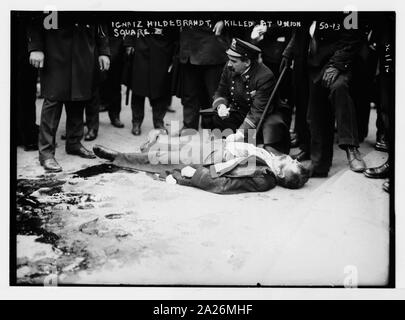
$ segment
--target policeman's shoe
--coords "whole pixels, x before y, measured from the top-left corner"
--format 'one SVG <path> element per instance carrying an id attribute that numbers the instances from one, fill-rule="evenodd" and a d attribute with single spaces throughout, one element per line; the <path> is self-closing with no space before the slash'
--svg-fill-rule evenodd
<path id="1" fill-rule="evenodd" d="M 89 129 L 87 133 L 84 138 L 85 141 L 92 141 L 96 139 L 98 134 L 97 130 L 93 129 Z"/>
<path id="2" fill-rule="evenodd" d="M 141 125 L 136 123 L 134 124 L 133 125 L 132 131 L 131 131 L 133 135 L 137 136 L 141 135 Z"/>
<path id="3" fill-rule="evenodd" d="M 380 166 L 372 168 L 369 168 L 364 171 L 364 175 L 369 178 L 382 179 L 387 178 L 389 174 L 389 165 L 388 161 L 386 162 Z"/>
<path id="4" fill-rule="evenodd" d="M 389 179 L 386 179 L 383 184 L 382 186 L 383 190 L 389 193 L 390 190 L 389 189 L 390 184 Z"/>
<path id="5" fill-rule="evenodd" d="M 124 125 L 120 120 L 118 117 L 114 117 L 116 118 L 111 118 L 110 120 L 112 125 L 117 128 L 123 128 L 124 126 Z"/>
<path id="6" fill-rule="evenodd" d="M 168 131 L 167 128 L 163 125 L 165 124 L 156 124 L 155 126 L 154 124 L 154 129 L 164 131 L 167 135 Z"/>
<path id="7" fill-rule="evenodd" d="M 360 154 L 357 147 L 351 146 L 347 146 L 346 151 L 347 159 L 349 163 L 350 169 L 355 172 L 363 172 L 366 168 L 366 167 L 365 163 Z"/>
<path id="8" fill-rule="evenodd" d="M 384 136 L 379 136 L 381 137 L 377 137 L 377 140 L 375 145 L 375 149 L 379 151 L 386 152 L 388 152 L 388 146 Z"/>
<path id="9" fill-rule="evenodd" d="M 292 158 L 300 162 L 307 160 L 310 160 L 310 153 L 306 151 L 302 150 L 299 150 L 301 151 L 295 154 L 291 155 L 291 159 Z"/>
<path id="10" fill-rule="evenodd" d="M 88 150 L 83 146 L 80 146 L 80 148 L 72 150 L 66 150 L 67 154 L 74 155 L 84 158 L 88 159 L 92 159 L 96 158 L 96 157 L 93 152 L 92 152 Z"/>
<path id="11" fill-rule="evenodd" d="M 321 170 L 317 169 L 311 161 L 306 160 L 306 161 L 301 162 L 302 166 L 309 172 L 309 176 L 313 178 L 324 178 L 328 176 L 328 170 Z"/>
<path id="12" fill-rule="evenodd" d="M 96 156 L 100 158 L 106 159 L 112 161 L 114 161 L 116 157 L 118 154 L 116 151 L 106 148 L 100 145 L 96 145 L 93 147 L 93 151 Z"/>
<path id="13" fill-rule="evenodd" d="M 44 167 L 45 171 L 50 172 L 61 172 L 62 170 L 62 168 L 57 162 L 54 158 L 49 158 L 51 159 L 46 159 L 41 161 L 40 164 Z"/>

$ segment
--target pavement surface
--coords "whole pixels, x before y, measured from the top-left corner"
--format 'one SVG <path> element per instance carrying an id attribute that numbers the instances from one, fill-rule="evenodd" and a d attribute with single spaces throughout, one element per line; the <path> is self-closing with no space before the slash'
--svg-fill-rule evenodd
<path id="1" fill-rule="evenodd" d="M 19 198 L 17 248 L 17 281 L 21 284 L 93 284 L 176 285 L 349 286 L 387 286 L 389 261 L 389 195 L 381 189 L 383 180 L 368 179 L 348 169 L 345 153 L 336 147 L 332 170 L 328 178 L 312 178 L 301 190 L 289 190 L 278 187 L 267 192 L 232 195 L 218 195 L 187 187 L 165 183 L 145 174 L 124 171 L 106 172 L 87 177 L 77 177 L 73 172 L 106 162 L 100 159 L 89 160 L 67 155 L 64 150 L 64 142 L 59 138 L 65 127 L 64 113 L 57 135 L 56 158 L 65 171 L 57 174 L 45 174 L 38 161 L 38 152 L 25 152 L 19 147 L 17 151 L 17 186 Z M 97 144 L 125 152 L 136 151 L 152 128 L 151 109 L 147 102 L 142 136 L 136 137 L 131 134 L 131 111 L 129 106 L 123 106 L 121 118 L 126 128 L 119 129 L 111 126 L 106 112 L 100 114 L 100 128 L 97 140 L 83 143 L 88 149 Z M 375 110 L 371 111 L 368 137 L 359 148 L 368 166 L 382 165 L 388 155 L 374 150 L 375 136 Z M 182 119 L 182 106 L 175 97 L 172 105 L 176 112 L 167 114 L 165 121 L 170 129 L 170 120 Z M 37 102 L 38 120 L 42 103 L 40 98 Z"/>

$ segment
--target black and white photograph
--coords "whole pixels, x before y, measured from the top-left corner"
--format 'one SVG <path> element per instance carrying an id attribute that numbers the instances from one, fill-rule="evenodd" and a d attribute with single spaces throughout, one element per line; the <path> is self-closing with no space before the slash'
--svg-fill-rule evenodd
<path id="1" fill-rule="evenodd" d="M 2 109 L 10 112 L 10 197 L 9 226 L 9 285 L 13 287 L 115 286 L 185 288 L 347 288 L 392 289 L 396 287 L 396 198 L 401 196 L 395 189 L 398 163 L 396 156 L 396 95 L 401 89 L 396 83 L 396 52 L 398 16 L 396 10 L 346 10 L 343 3 L 340 10 L 271 10 L 271 4 L 243 11 L 203 10 L 138 10 L 135 2 L 128 3 L 127 10 L 61 10 L 56 7 L 10 10 L 10 103 Z"/>

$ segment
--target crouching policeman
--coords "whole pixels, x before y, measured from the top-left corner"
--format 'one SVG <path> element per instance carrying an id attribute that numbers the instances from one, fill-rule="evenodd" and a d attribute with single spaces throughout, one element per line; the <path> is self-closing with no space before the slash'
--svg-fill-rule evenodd
<path id="1" fill-rule="evenodd" d="M 256 129 L 276 82 L 273 72 L 261 62 L 259 60 L 261 50 L 252 44 L 236 38 L 232 42 L 230 48 L 226 51 L 229 60 L 223 71 L 218 88 L 214 96 L 213 107 L 218 112 L 213 115 L 213 127 L 222 130 L 230 129 L 235 133 L 227 136 L 227 141 L 243 141 L 248 139 L 248 129 Z M 272 152 L 277 151 L 281 153 L 288 154 L 290 149 L 289 128 L 291 120 L 291 112 L 288 106 L 284 106 L 275 99 L 276 105 L 269 108 L 272 112 L 267 114 L 263 122 L 262 128 L 257 134 L 258 142 L 263 142 L 265 149 Z"/>

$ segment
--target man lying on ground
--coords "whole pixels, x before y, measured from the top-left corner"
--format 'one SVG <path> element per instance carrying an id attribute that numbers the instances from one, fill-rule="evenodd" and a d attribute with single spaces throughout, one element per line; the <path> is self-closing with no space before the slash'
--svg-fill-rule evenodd
<path id="1" fill-rule="evenodd" d="M 110 160 L 117 166 L 134 169 L 147 172 L 156 173 L 170 181 L 174 178 L 179 184 L 192 186 L 216 193 L 225 194 L 247 192 L 261 192 L 269 190 L 277 184 L 284 187 L 294 189 L 300 188 L 308 181 L 308 172 L 301 164 L 287 155 L 272 153 L 248 143 L 229 141 L 218 139 L 205 139 L 198 135 L 193 136 L 173 137 L 166 135 L 159 131 L 153 130 L 149 136 L 148 141 L 141 146 L 141 152 L 135 153 L 121 153 L 98 145 L 94 146 L 93 151 L 98 157 Z"/>

